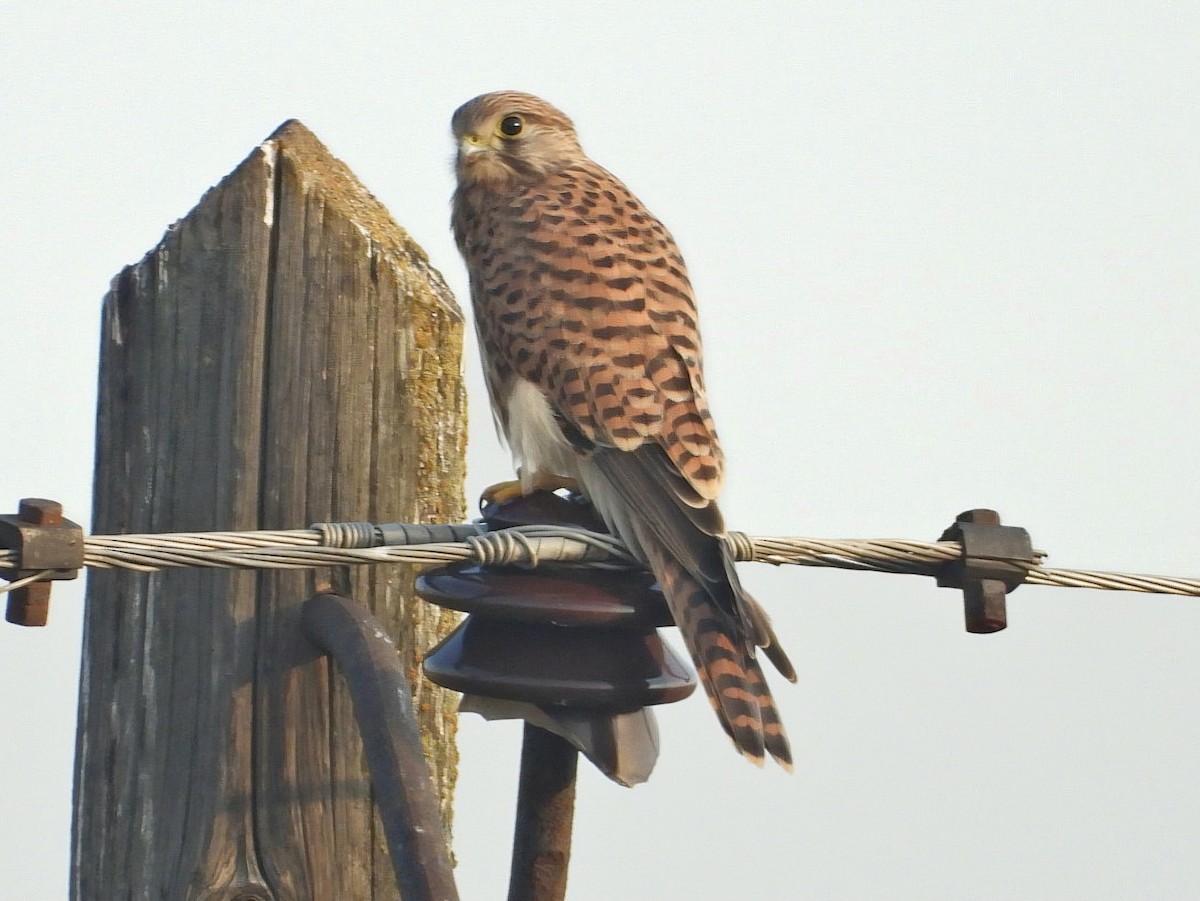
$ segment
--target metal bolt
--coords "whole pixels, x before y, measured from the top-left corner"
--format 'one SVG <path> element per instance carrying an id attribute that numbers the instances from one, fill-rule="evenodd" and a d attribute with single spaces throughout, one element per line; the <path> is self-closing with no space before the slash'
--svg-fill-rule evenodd
<path id="1" fill-rule="evenodd" d="M 18 516 L 22 522 L 40 525 L 52 525 L 61 523 L 62 519 L 63 507 L 59 502 L 42 498 L 24 498 L 19 501 Z"/>

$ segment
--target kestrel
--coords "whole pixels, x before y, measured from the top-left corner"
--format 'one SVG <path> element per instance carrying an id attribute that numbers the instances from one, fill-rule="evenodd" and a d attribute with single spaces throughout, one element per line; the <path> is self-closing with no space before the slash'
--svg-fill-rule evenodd
<path id="1" fill-rule="evenodd" d="M 457 149 L 452 229 L 467 266 L 485 376 L 496 421 L 519 466 L 520 490 L 578 484 L 612 530 L 655 574 L 723 728 L 743 754 L 761 765 L 765 751 L 790 770 L 792 752 L 754 651 L 760 647 L 785 677 L 795 682 L 795 672 L 777 642 L 766 615 L 739 583 L 716 502 L 723 480 L 723 458 L 705 394 L 696 310 L 685 264 L 669 232 L 616 177 L 584 155 L 571 120 L 548 102 L 520 92 L 497 92 L 476 97 L 453 113 L 452 127 Z"/>

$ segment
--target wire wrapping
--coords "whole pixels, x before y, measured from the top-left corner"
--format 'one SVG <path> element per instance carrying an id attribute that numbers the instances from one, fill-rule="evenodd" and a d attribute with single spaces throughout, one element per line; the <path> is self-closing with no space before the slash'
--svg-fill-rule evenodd
<path id="1" fill-rule="evenodd" d="M 146 573 L 180 567 L 292 568 L 389 563 L 436 565 L 460 562 L 531 567 L 552 564 L 613 568 L 638 565 L 615 537 L 579 529 L 544 525 L 524 526 L 494 532 L 472 524 L 377 524 L 359 523 L 318 523 L 305 530 L 86 536 L 84 567 L 129 569 Z M 931 576 L 944 564 L 959 559 L 963 550 L 957 542 L 896 539 L 826 539 L 750 536 L 743 532 L 729 532 L 727 540 L 736 560 L 784 565 L 797 565 Z M 1036 562 L 1009 560 L 1027 570 L 1026 584 L 1194 596 L 1200 596 L 1200 579 L 1043 567 L 1044 552 L 1035 551 Z M 0 569 L 19 567 L 19 554 L 0 550 Z M 0 587 L 0 593 L 38 579 L 40 573 Z"/>

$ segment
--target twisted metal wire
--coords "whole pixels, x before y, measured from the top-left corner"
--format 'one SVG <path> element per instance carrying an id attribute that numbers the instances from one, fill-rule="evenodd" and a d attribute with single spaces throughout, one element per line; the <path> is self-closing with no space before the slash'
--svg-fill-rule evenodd
<path id="1" fill-rule="evenodd" d="M 543 525 L 524 526 L 494 532 L 473 524 L 424 525 L 418 524 L 320 523 L 306 529 L 275 531 L 180 533 L 86 536 L 84 566 L 98 568 L 120 568 L 149 572 L 178 567 L 293 568 L 380 563 L 438 565 L 459 562 L 533 567 L 549 563 L 612 568 L 639 565 L 614 537 L 580 529 Z M 931 542 L 900 539 L 850 540 L 750 536 L 741 532 L 730 532 L 727 539 L 736 560 L 785 565 L 819 566 L 864 571 L 933 575 L 946 563 L 962 558 L 961 544 L 950 541 Z M 1043 552 L 1034 551 L 1035 560 L 1006 560 L 1027 570 L 1027 584 L 1200 596 L 1200 579 L 1042 567 Z M 0 569 L 19 566 L 18 552 L 0 550 Z M 39 573 L 0 588 L 0 593 L 38 579 Z"/>

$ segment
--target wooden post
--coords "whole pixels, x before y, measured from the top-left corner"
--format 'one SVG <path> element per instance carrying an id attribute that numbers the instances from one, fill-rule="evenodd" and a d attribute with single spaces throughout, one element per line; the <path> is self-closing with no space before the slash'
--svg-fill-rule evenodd
<path id="1" fill-rule="evenodd" d="M 464 392 L 460 374 L 462 316 L 447 288 L 422 251 L 343 165 L 300 122 L 286 122 L 167 233 L 159 246 L 116 278 L 104 302 L 93 528 L 98 533 L 296 528 L 318 520 L 455 521 L 463 517 Z M 71 897 L 80 901 L 143 898 L 297 901 L 398 898 L 348 696 L 327 662 L 302 638 L 298 618 L 302 603 L 317 590 L 335 589 L 365 603 L 387 624 L 409 669 L 428 757 L 448 824 L 456 760 L 454 699 L 418 678 L 420 656 L 455 619 L 413 597 L 413 570 L 400 565 L 316 571 L 182 570 L 150 575 L 105 570 L 89 572 L 77 745 Z"/>

